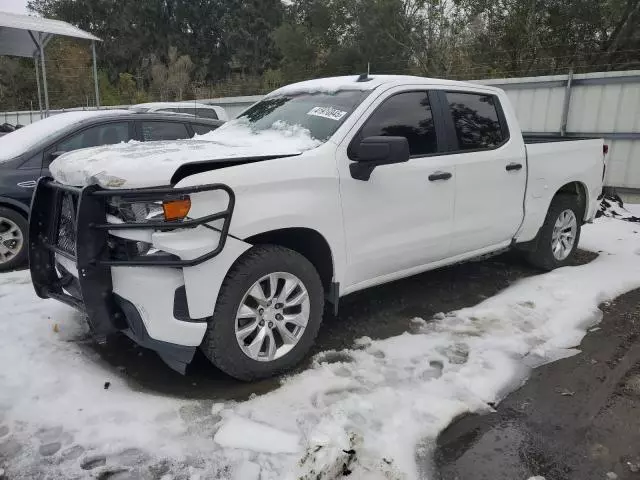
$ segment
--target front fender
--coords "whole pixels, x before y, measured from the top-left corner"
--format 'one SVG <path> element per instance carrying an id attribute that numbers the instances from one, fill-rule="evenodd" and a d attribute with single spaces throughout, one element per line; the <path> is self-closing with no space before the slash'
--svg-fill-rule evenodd
<path id="1" fill-rule="evenodd" d="M 323 236 L 329 245 L 334 262 L 334 276 L 336 282 L 343 281 L 346 259 L 346 252 L 338 178 L 335 163 L 334 147 L 326 144 L 311 152 L 295 157 L 284 158 L 266 162 L 241 165 L 193 175 L 182 180 L 176 187 L 210 183 L 225 183 L 234 190 L 236 201 L 229 232 L 235 239 L 245 239 L 261 233 L 288 228 L 309 228 Z M 218 192 L 204 192 L 192 195 L 190 216 L 201 217 L 225 206 L 226 198 Z"/>

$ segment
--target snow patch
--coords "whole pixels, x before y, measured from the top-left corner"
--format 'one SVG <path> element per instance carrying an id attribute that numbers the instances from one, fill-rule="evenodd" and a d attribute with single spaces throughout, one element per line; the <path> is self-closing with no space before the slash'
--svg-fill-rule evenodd
<path id="1" fill-rule="evenodd" d="M 600 203 L 596 217 L 604 216 L 614 218 L 616 218 L 628 221 L 640 223 L 640 205 L 625 205 L 622 200 L 618 195 L 603 195 L 600 201 Z"/>
<path id="2" fill-rule="evenodd" d="M 351 90 L 370 91 L 384 84 L 395 82 L 404 84 L 423 85 L 448 85 L 473 86 L 473 83 L 462 82 L 405 75 L 388 75 L 370 74 L 366 81 L 357 81 L 360 75 L 354 75 L 316 79 L 308 80 L 285 86 L 278 89 L 269 94 L 264 98 L 287 95 L 322 93 L 332 94 L 344 90 Z"/>
<path id="3" fill-rule="evenodd" d="M 214 439 L 219 445 L 229 448 L 237 448 L 249 450 L 257 452 L 274 453 L 295 453 L 300 451 L 299 437 L 295 434 L 282 431 L 271 426 L 240 417 L 234 415 L 225 421 L 222 426 L 217 432 Z"/>
<path id="4" fill-rule="evenodd" d="M 158 477 L 294 479 L 310 480 L 323 471 L 337 479 L 348 471 L 352 478 L 418 479 L 415 459 L 417 444 L 427 457 L 441 431 L 456 417 L 467 412 L 485 412 L 525 381 L 533 366 L 574 354 L 585 333 L 602 319 L 598 305 L 640 285 L 640 236 L 637 224 L 602 217 L 584 228 L 580 247 L 601 252 L 594 262 L 524 279 L 479 305 L 412 322 L 412 332 L 381 340 L 362 339 L 353 350 L 321 353 L 308 370 L 285 379 L 279 389 L 243 402 L 201 402 L 182 400 L 133 390 L 121 373 L 109 367 L 87 346 L 87 329 L 82 317 L 61 304 L 35 298 L 27 271 L 0 275 L 0 364 L 6 367 L 0 372 L 0 449 L 11 452 L 3 466 L 10 478 L 69 478 L 103 474 L 101 469 L 156 472 Z M 107 391 L 102 387 L 107 380 L 112 384 Z"/>
<path id="5" fill-rule="evenodd" d="M 386 81 L 392 80 L 389 76 L 379 75 L 371 75 L 369 81 L 363 82 L 358 82 L 359 75 L 335 77 L 316 79 L 299 82 L 282 87 L 272 92 L 265 97 L 268 98 L 285 95 L 292 95 L 304 93 L 312 94 L 315 93 L 327 93 L 332 94 L 344 90 L 359 90 L 363 91 L 372 90 L 379 86 Z"/>

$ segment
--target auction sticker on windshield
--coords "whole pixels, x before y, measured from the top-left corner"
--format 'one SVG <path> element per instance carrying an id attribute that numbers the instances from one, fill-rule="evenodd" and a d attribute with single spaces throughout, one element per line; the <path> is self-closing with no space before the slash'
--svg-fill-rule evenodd
<path id="1" fill-rule="evenodd" d="M 316 106 L 311 109 L 307 114 L 308 115 L 316 116 L 331 119 L 337 121 L 341 119 L 348 112 L 329 106 L 320 107 L 322 106 Z"/>

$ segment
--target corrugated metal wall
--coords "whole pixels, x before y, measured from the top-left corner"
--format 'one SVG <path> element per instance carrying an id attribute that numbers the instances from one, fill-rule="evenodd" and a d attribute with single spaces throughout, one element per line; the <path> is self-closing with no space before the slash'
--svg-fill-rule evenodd
<path id="1" fill-rule="evenodd" d="M 609 147 L 609 165 L 605 185 L 640 190 L 640 71 L 621 72 L 601 72 L 585 74 L 503 79 L 482 80 L 477 83 L 496 86 L 505 89 L 515 108 L 523 132 L 559 134 L 563 131 L 563 113 L 566 104 L 566 126 L 563 132 L 568 136 L 587 136 L 604 137 Z M 566 86 L 571 76 L 570 87 Z"/>
<path id="2" fill-rule="evenodd" d="M 600 72 L 586 74 L 483 80 L 477 82 L 505 89 L 515 108 L 523 132 L 560 135 L 604 137 L 609 147 L 609 166 L 605 182 L 607 186 L 640 189 L 640 71 Z M 261 98 L 260 96 L 246 96 L 199 100 L 201 102 L 219 105 L 225 108 L 231 118 Z M 40 118 L 40 112 L 0 112 L 0 121 L 27 124 Z"/>

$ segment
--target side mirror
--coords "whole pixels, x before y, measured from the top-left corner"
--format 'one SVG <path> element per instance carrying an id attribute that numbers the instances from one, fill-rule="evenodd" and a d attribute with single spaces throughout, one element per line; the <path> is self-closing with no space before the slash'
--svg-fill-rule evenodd
<path id="1" fill-rule="evenodd" d="M 352 178 L 365 181 L 369 181 L 372 171 L 378 166 L 405 162 L 409 160 L 410 156 L 409 145 L 406 137 L 394 136 L 374 136 L 364 138 L 358 146 L 356 152 L 357 158 L 349 166 Z"/>
<path id="2" fill-rule="evenodd" d="M 68 153 L 65 151 L 57 151 L 50 153 L 48 156 L 48 163 L 50 163 L 57 158 L 65 153 Z"/>

